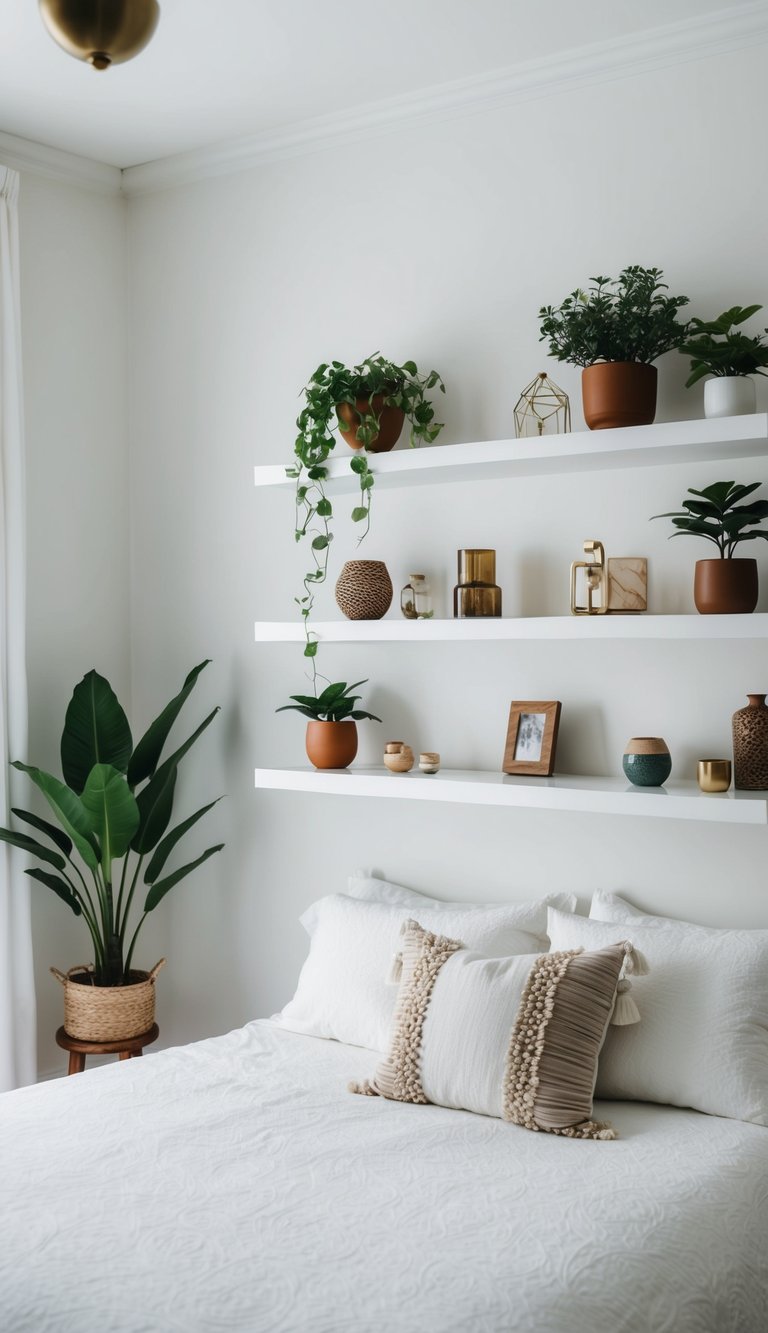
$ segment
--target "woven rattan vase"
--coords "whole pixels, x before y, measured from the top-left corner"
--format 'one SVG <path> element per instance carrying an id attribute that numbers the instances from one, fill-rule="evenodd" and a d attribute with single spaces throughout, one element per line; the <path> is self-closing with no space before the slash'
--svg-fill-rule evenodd
<path id="1" fill-rule="evenodd" d="M 94 985 L 93 980 L 93 967 L 78 965 L 64 974 L 52 966 L 51 971 L 64 988 L 64 1028 L 67 1035 L 81 1041 L 104 1042 L 117 1041 L 143 1035 L 153 1027 L 155 1012 L 155 979 L 166 959 L 161 959 L 149 973 L 142 971 L 131 971 L 130 976 L 136 979 L 131 984 L 112 987 Z"/>
<path id="2" fill-rule="evenodd" d="M 337 604 L 345 616 L 352 620 L 379 620 L 387 613 L 392 601 L 393 589 L 390 577 L 385 564 L 381 561 L 353 560 L 344 564 L 335 587 L 335 595 Z"/>

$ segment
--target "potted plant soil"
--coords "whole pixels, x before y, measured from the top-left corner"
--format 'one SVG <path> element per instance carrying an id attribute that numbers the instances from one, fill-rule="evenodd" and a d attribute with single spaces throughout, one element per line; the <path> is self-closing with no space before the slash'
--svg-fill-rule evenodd
<path id="1" fill-rule="evenodd" d="M 682 500 L 682 511 L 653 516 L 657 518 L 671 518 L 677 530 L 672 536 L 687 535 L 699 536 L 714 544 L 720 557 L 696 561 L 694 585 L 694 599 L 697 610 L 703 614 L 750 613 L 754 611 L 758 598 L 758 580 L 757 563 L 754 558 L 734 558 L 734 552 L 741 543 L 757 539 L 768 539 L 768 532 L 758 527 L 768 516 L 768 501 L 751 499 L 748 504 L 741 504 L 761 486 L 760 482 L 745 485 L 723 480 L 699 491 L 689 487 L 687 494 L 695 498 Z"/>
<path id="2" fill-rule="evenodd" d="M 367 711 L 354 708 L 360 697 L 350 692 L 368 681 L 362 680 L 349 685 L 343 682 L 329 684 L 319 696 L 290 696 L 293 702 L 278 708 L 276 712 L 294 710 L 309 718 L 306 733 L 306 752 L 312 764 L 319 769 L 336 769 L 348 767 L 357 754 L 358 742 L 356 722 L 365 719 L 381 721 L 378 717 Z"/>
<path id="3" fill-rule="evenodd" d="M 707 418 L 753 413 L 756 409 L 756 395 L 753 375 L 765 375 L 768 364 L 768 344 L 762 335 L 749 336 L 738 329 L 763 307 L 757 304 L 744 308 L 736 306 L 722 313 L 717 319 L 707 322 L 694 318 L 690 321 L 687 338 L 678 350 L 691 359 L 691 372 L 685 385 L 690 388 L 706 375 L 710 376 L 704 386 L 704 413 Z"/>
<path id="4" fill-rule="evenodd" d="M 679 347 L 686 337 L 687 325 L 678 321 L 678 310 L 689 302 L 687 296 L 668 296 L 662 270 L 634 265 L 624 269 L 616 280 L 605 277 L 592 278 L 587 292 L 577 287 L 558 307 L 546 306 L 539 310 L 541 340 L 549 339 L 549 353 L 558 360 L 582 367 L 582 393 L 585 422 L 592 429 L 651 424 L 656 412 L 657 372 L 653 363 L 664 353 Z"/>
<path id="5" fill-rule="evenodd" d="M 399 365 L 375 353 L 351 369 L 338 361 L 320 364 L 304 389 L 304 406 L 297 420 L 298 432 L 294 447 L 296 462 L 285 471 L 296 483 L 294 536 L 297 543 L 309 538 L 313 565 L 304 577 L 304 594 L 297 599 L 307 634 L 304 655 L 313 660 L 313 680 L 317 641 L 308 631 L 316 587 L 324 582 L 327 575 L 333 505 L 326 493 L 327 461 L 336 444 L 336 430 L 354 450 L 349 466 L 359 479 L 360 497 L 351 514 L 354 523 L 364 524 L 359 542 L 368 534 L 374 476 L 368 464 L 367 454 L 392 450 L 407 418 L 410 424 L 410 446 L 434 442 L 442 428 L 427 395 L 435 388 L 445 393 L 442 379 L 435 370 L 422 375 L 412 360 Z"/>
<path id="6" fill-rule="evenodd" d="M 65 1033 L 83 1041 L 117 1041 L 145 1034 L 154 1024 L 154 979 L 161 963 L 148 972 L 132 968 L 135 946 L 144 922 L 171 889 L 224 845 L 213 845 L 189 862 L 168 870 L 167 865 L 181 839 L 217 802 L 207 804 L 168 831 L 173 811 L 175 785 L 180 762 L 220 709 L 214 709 L 179 748 L 160 762 L 166 739 L 207 660 L 190 671 L 180 692 L 166 706 L 135 747 L 127 717 L 108 681 L 92 669 L 75 688 L 67 710 L 61 741 L 62 779 L 16 760 L 13 766 L 27 773 L 54 813 L 56 824 L 21 809 L 12 809 L 17 821 L 34 830 L 35 836 L 13 829 L 0 829 L 0 838 L 40 861 L 40 865 L 24 872 L 59 897 L 87 925 L 93 948 L 93 965 L 64 973 L 51 969 L 65 987 Z M 144 899 L 138 913 L 133 905 L 137 892 Z"/>

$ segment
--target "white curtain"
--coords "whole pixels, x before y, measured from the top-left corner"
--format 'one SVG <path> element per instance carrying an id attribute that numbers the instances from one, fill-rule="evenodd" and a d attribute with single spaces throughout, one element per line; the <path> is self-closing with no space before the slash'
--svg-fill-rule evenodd
<path id="1" fill-rule="evenodd" d="M 19 173 L 0 166 L 0 825 L 10 824 L 10 806 L 16 802 L 16 771 L 8 769 L 11 758 L 27 759 L 27 707 L 25 654 L 25 509 L 18 216 Z M 35 1039 L 35 999 L 32 960 L 29 890 L 21 855 L 0 842 L 0 1090 L 7 1090 L 36 1080 Z"/>

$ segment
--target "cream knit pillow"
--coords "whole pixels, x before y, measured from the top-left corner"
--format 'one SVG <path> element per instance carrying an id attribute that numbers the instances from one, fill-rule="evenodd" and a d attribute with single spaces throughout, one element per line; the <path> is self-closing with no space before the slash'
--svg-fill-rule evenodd
<path id="1" fill-rule="evenodd" d="M 591 1119 L 598 1057 L 614 1007 L 622 973 L 642 966 L 629 943 L 623 941 L 590 953 L 580 951 L 492 958 L 465 949 L 457 940 L 434 934 L 410 919 L 402 927 L 401 978 L 389 1052 L 370 1083 L 350 1085 L 352 1091 L 408 1102 L 432 1103 L 502 1118 L 527 1128 L 578 1138 L 614 1139 L 614 1130 Z M 637 1021 L 633 1005 L 628 1013 L 616 1013 L 618 1022 Z"/>

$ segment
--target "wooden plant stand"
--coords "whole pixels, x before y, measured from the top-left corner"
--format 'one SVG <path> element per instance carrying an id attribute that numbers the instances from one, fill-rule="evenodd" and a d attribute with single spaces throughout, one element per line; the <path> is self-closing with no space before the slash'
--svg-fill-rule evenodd
<path id="1" fill-rule="evenodd" d="M 120 1061 L 142 1056 L 144 1047 L 154 1042 L 159 1037 L 159 1026 L 155 1023 L 149 1031 L 133 1038 L 110 1042 L 90 1042 L 74 1038 L 68 1035 L 63 1026 L 57 1030 L 55 1038 L 58 1046 L 69 1052 L 68 1075 L 84 1072 L 86 1055 L 118 1054 Z"/>

